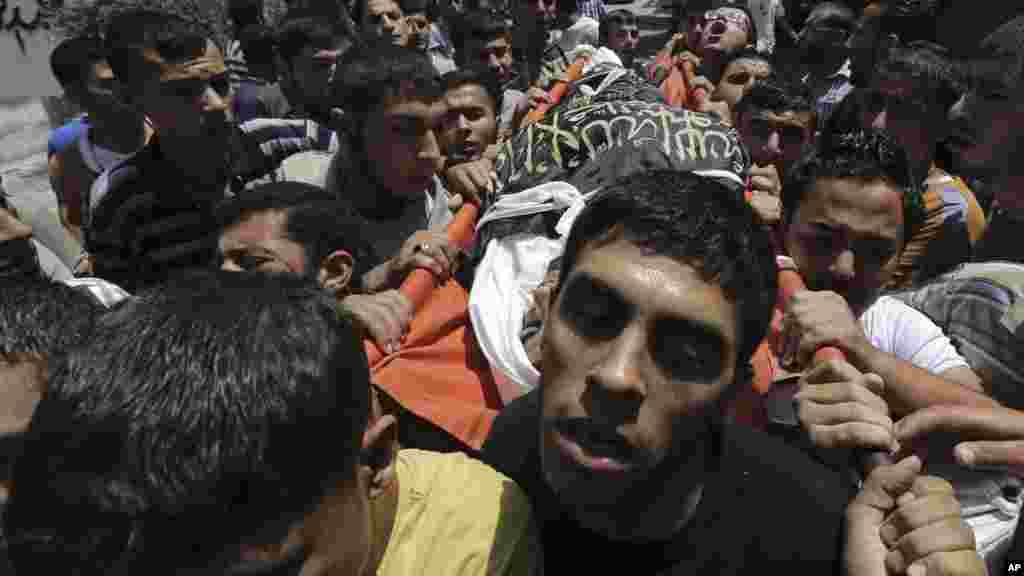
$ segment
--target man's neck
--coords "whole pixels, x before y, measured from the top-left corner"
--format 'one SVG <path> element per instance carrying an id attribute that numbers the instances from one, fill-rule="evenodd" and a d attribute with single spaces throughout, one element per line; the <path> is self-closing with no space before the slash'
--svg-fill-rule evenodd
<path id="1" fill-rule="evenodd" d="M 91 115 L 89 140 L 95 145 L 120 154 L 129 154 L 136 151 L 145 144 L 150 130 L 143 118 L 128 114 L 111 117 L 97 114 Z"/>

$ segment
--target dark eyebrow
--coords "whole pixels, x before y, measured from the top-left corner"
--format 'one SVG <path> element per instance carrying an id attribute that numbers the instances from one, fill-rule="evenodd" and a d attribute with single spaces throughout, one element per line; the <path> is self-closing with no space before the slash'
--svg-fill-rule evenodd
<path id="1" fill-rule="evenodd" d="M 726 341 L 725 337 L 720 326 L 694 317 L 675 315 L 662 315 L 654 322 L 659 332 L 667 328 L 674 333 L 688 333 L 712 340 L 717 346 L 724 346 Z M 613 301 L 618 305 L 628 308 L 631 314 L 635 306 L 629 303 L 620 291 L 599 278 L 585 272 L 577 272 L 572 275 L 562 292 L 573 292 L 567 296 L 578 296 L 577 291 L 586 290 L 586 294 L 601 295 Z"/>

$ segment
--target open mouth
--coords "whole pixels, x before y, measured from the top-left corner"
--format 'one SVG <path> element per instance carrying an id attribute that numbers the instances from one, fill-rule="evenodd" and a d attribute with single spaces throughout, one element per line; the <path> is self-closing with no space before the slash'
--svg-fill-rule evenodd
<path id="1" fill-rule="evenodd" d="M 562 452 L 579 465 L 592 471 L 620 473 L 632 470 L 636 467 L 636 451 L 623 436 L 610 427 L 598 425 L 588 419 L 577 418 L 558 420 L 553 427 L 557 433 L 557 441 Z"/>

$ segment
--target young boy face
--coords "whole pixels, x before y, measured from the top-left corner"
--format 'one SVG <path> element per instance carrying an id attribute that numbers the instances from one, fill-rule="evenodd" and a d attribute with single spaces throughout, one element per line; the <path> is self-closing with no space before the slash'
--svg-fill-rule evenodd
<path id="1" fill-rule="evenodd" d="M 442 149 L 449 154 L 455 154 L 466 159 L 475 160 L 480 158 L 487 147 L 497 141 L 497 128 L 495 104 L 492 98 L 480 84 L 463 84 L 447 91 L 444 96 L 445 113 L 443 126 L 440 135 Z"/>
<path id="2" fill-rule="evenodd" d="M 369 169 L 377 184 L 386 191 L 395 197 L 414 198 L 423 194 L 432 181 L 435 167 L 441 154 L 438 138 L 445 110 L 442 100 L 422 97 L 410 86 L 404 86 L 397 93 L 384 99 L 382 103 L 370 112 L 363 127 L 362 141 L 364 145 Z"/>
<path id="3" fill-rule="evenodd" d="M 408 46 L 408 30 L 402 10 L 395 0 L 367 0 L 362 25 L 363 34 L 372 40 L 383 39 L 390 39 L 394 45 Z"/>

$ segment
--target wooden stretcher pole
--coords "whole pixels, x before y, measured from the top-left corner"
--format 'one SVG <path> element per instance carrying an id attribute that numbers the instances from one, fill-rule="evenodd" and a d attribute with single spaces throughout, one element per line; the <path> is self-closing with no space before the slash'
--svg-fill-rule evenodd
<path id="1" fill-rule="evenodd" d="M 467 202 L 462 206 L 448 226 L 447 231 L 448 238 L 451 243 L 461 248 L 466 248 L 470 246 L 473 240 L 475 232 L 475 226 L 479 211 L 479 207 L 475 204 Z M 419 310 L 429 298 L 435 286 L 433 273 L 425 269 L 417 268 L 408 275 L 398 290 L 411 301 L 414 310 Z M 372 339 L 365 339 L 364 344 L 371 368 L 384 357 L 384 353 Z"/>

